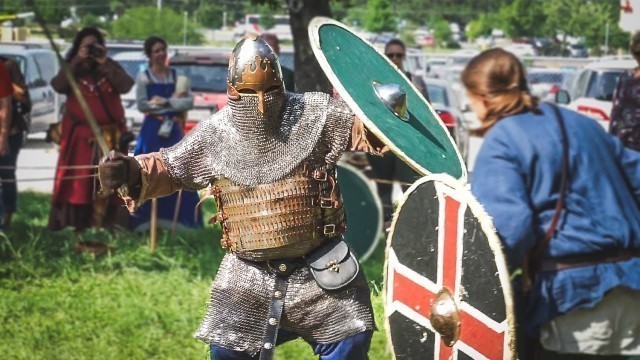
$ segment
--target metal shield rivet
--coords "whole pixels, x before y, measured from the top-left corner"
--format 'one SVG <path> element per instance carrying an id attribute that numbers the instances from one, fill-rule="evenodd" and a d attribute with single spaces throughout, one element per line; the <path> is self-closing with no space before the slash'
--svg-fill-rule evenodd
<path id="1" fill-rule="evenodd" d="M 264 343 L 263 347 L 266 349 L 270 349 L 274 346 L 269 342 L 265 342 L 267 343 Z"/>
<path id="2" fill-rule="evenodd" d="M 269 325 L 275 325 L 277 324 L 277 320 L 276 319 L 272 317 L 271 319 L 270 317 L 268 321 Z"/>
<path id="3" fill-rule="evenodd" d="M 286 272 L 287 270 L 287 266 L 285 264 L 281 264 L 278 266 L 278 270 L 281 272 Z"/>
<path id="4" fill-rule="evenodd" d="M 379 100 L 397 117 L 401 120 L 408 121 L 409 117 L 407 113 L 407 95 L 397 83 L 382 84 L 375 81 L 372 84 L 374 91 Z"/>
<path id="5" fill-rule="evenodd" d="M 440 334 L 445 345 L 451 347 L 459 340 L 461 324 L 460 318 L 460 314 L 454 299 L 450 291 L 446 288 L 442 288 L 438 293 L 431 307 L 431 312 L 429 318 L 432 327 Z"/>
<path id="6" fill-rule="evenodd" d="M 281 299 L 283 296 L 282 292 L 280 291 L 275 291 L 274 296 L 277 299 Z"/>

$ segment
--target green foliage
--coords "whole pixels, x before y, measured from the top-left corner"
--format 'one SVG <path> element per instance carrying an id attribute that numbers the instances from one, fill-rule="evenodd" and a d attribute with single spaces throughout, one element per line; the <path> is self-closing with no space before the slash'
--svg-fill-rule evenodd
<path id="1" fill-rule="evenodd" d="M 146 6 L 148 7 L 139 7 L 127 10 L 121 18 L 112 23 L 113 38 L 143 39 L 153 34 L 162 37 L 170 44 L 179 44 L 183 43 L 184 30 L 183 17 L 172 10 L 164 8 L 162 9 Z M 191 22 L 187 21 L 187 44 L 202 44 L 202 38 L 200 34 L 196 32 L 194 26 Z"/>
<path id="2" fill-rule="evenodd" d="M 105 24 L 96 16 L 92 14 L 88 14 L 82 17 L 82 19 L 81 24 L 79 28 L 82 28 L 90 26 L 98 27 L 99 28 L 104 27 Z"/>
<path id="3" fill-rule="evenodd" d="M 262 5 L 259 9 L 260 19 L 260 24 L 264 29 L 268 30 L 272 28 L 277 24 L 273 15 L 273 11 L 270 7 L 266 5 Z"/>
<path id="4" fill-rule="evenodd" d="M 368 5 L 368 9 L 364 23 L 364 28 L 369 31 L 375 32 L 396 31 L 396 25 L 394 15 L 392 9 L 390 0 L 369 0 Z"/>
<path id="5" fill-rule="evenodd" d="M 468 25 L 466 32 L 468 39 L 472 41 L 480 37 L 486 36 L 490 35 L 493 28 L 494 23 L 492 20 L 490 15 L 482 14 L 475 20 L 471 21 Z"/>
<path id="6" fill-rule="evenodd" d="M 453 42 L 452 36 L 452 32 L 448 22 L 441 18 L 434 18 L 429 22 L 428 26 L 433 30 L 434 36 L 437 42 L 440 47 L 450 47 Z"/>
<path id="7" fill-rule="evenodd" d="M 195 14 L 197 22 L 202 26 L 211 29 L 217 29 L 221 28 L 223 24 L 223 13 L 219 7 L 214 5 L 208 4 L 204 4 L 196 10 Z"/>
<path id="8" fill-rule="evenodd" d="M 543 3 L 539 0 L 516 0 L 509 4 L 503 6 L 500 10 L 497 17 L 494 17 L 495 22 L 493 27 L 501 28 L 507 36 L 512 38 L 538 36 L 543 35 L 544 31 L 543 25 L 546 21 L 546 16 L 543 10 Z"/>
<path id="9" fill-rule="evenodd" d="M 11 230 L 5 235 L 0 233 L 0 351 L 5 358 L 18 360 L 51 358 L 64 359 L 209 359 L 208 347 L 192 337 L 206 309 L 210 283 L 224 253 L 219 246 L 220 229 L 181 230 L 173 237 L 166 232 L 160 232 L 158 247 L 154 253 L 148 252 L 148 235 L 139 235 L 124 231 L 87 231 L 77 235 L 70 229 L 58 232 L 46 232 L 50 195 L 20 192 L 18 210 Z M 372 286 L 372 298 L 378 331 L 374 335 L 369 356 L 373 359 L 390 359 L 383 321 L 382 271 L 384 260 L 384 241 L 362 267 Z M 307 343 L 297 340 L 277 347 L 275 359 L 317 360 Z M 74 243 L 87 240 L 104 242 L 112 246 L 112 251 L 102 256 L 79 254 L 74 251 Z"/>
<path id="10" fill-rule="evenodd" d="M 617 49 L 621 49 L 625 52 L 627 52 L 630 44 L 632 34 L 624 31 L 619 27 L 617 23 L 611 25 L 609 36 L 609 48 L 612 50 Z"/>

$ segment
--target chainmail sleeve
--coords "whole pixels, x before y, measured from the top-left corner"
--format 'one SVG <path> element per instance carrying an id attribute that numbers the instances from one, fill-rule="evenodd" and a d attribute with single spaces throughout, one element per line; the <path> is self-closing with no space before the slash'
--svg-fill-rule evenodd
<path id="1" fill-rule="evenodd" d="M 328 152 L 325 157 L 326 164 L 334 165 L 343 153 L 347 150 L 350 143 L 351 130 L 354 123 L 354 114 L 343 100 L 340 100 L 331 98 L 329 101 L 326 122 L 322 135 L 322 139 L 328 148 Z"/>
<path id="2" fill-rule="evenodd" d="M 208 149 L 212 148 L 220 129 L 216 125 L 216 120 L 221 112 L 215 115 L 201 122 L 184 137 L 180 142 L 169 148 L 164 148 L 160 150 L 160 154 L 169 173 L 173 180 L 178 183 L 181 187 L 190 190 L 196 190 L 204 188 L 208 186 L 213 178 L 217 174 L 213 174 L 213 169 Z"/>

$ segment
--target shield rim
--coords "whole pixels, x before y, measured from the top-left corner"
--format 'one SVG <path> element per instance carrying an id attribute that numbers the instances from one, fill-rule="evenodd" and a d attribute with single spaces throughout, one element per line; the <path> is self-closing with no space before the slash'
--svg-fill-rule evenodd
<path id="1" fill-rule="evenodd" d="M 506 314 L 508 329 L 505 334 L 508 338 L 506 342 L 510 345 L 506 347 L 510 353 L 508 358 L 515 360 L 517 354 L 515 346 L 515 331 L 516 327 L 513 298 L 513 292 L 510 277 L 501 243 L 498 237 L 491 218 L 479 202 L 466 187 L 464 183 L 447 174 L 432 174 L 427 175 L 416 181 L 403 194 L 394 213 L 390 230 L 387 240 L 385 251 L 385 257 L 383 277 L 383 289 L 385 310 L 384 318 L 385 330 L 393 360 L 397 358 L 396 357 L 391 336 L 389 317 L 387 311 L 389 251 L 393 242 L 393 237 L 398 216 L 409 195 L 419 186 L 430 181 L 437 181 L 456 190 L 466 202 L 472 213 L 478 220 L 482 229 L 485 233 L 491 249 L 495 258 L 503 293 L 506 309 Z"/>
<path id="2" fill-rule="evenodd" d="M 328 61 L 321 48 L 319 30 L 324 25 L 335 25 L 347 31 L 360 40 L 378 54 L 410 85 L 413 90 L 432 113 L 453 146 L 459 163 L 461 167 L 461 176 L 458 180 L 466 182 L 468 175 L 467 169 L 457 145 L 446 127 L 439 117 L 430 103 L 425 99 L 412 82 L 394 64 L 368 41 L 356 34 L 349 28 L 345 25 L 333 19 L 319 16 L 312 19 L 309 24 L 308 29 L 308 34 L 312 50 L 319 64 L 330 81 L 341 97 L 348 105 L 366 126 L 368 130 L 381 140 L 386 146 L 404 162 L 417 172 L 424 176 L 434 174 L 423 167 L 412 159 L 396 146 L 366 115 L 359 105 L 346 90 L 337 76 L 333 71 Z"/>
<path id="3" fill-rule="evenodd" d="M 352 165 L 342 161 L 338 161 L 338 165 L 350 171 L 366 184 L 368 188 L 371 192 L 373 196 L 374 200 L 374 204 L 376 208 L 378 215 L 378 224 L 375 238 L 373 242 L 369 248 L 364 254 L 359 257 L 359 262 L 364 262 L 370 257 L 377 247 L 380 241 L 380 237 L 383 227 L 383 211 L 381 202 L 373 185 L 373 181 L 363 175 L 359 169 Z M 347 220 L 347 232 L 349 227 L 348 222 L 348 217 Z M 339 183 L 339 177 L 338 180 Z"/>

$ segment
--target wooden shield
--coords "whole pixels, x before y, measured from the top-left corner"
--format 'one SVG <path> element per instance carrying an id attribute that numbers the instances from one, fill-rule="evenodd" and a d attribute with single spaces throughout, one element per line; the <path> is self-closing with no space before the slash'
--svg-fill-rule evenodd
<path id="1" fill-rule="evenodd" d="M 365 40 L 355 34 L 343 24 L 327 18 L 317 17 L 312 20 L 308 29 L 312 50 L 323 70 L 342 98 L 363 122 L 369 130 L 385 143 L 391 151 L 421 175 L 445 173 L 459 180 L 465 181 L 467 175 L 464 163 L 452 138 L 437 114 L 408 78 L 386 57 Z M 393 102 L 384 100 L 406 99 L 406 102 Z M 397 104 L 402 103 L 407 106 L 393 107 L 390 103 Z"/>
<path id="2" fill-rule="evenodd" d="M 382 230 L 383 220 L 382 206 L 373 186 L 372 182 L 363 175 L 360 170 L 346 163 L 339 163 L 337 167 L 337 180 L 340 187 L 347 219 L 347 230 L 344 236 L 346 242 L 361 262 L 366 260 L 376 248 Z"/>
<path id="3" fill-rule="evenodd" d="M 385 271 L 386 317 L 388 333 L 396 359 L 515 359 L 514 339 L 515 329 L 509 276 L 499 241 L 488 216 L 463 184 L 446 175 L 431 175 L 420 179 L 406 192 L 394 218 L 388 244 Z"/>

